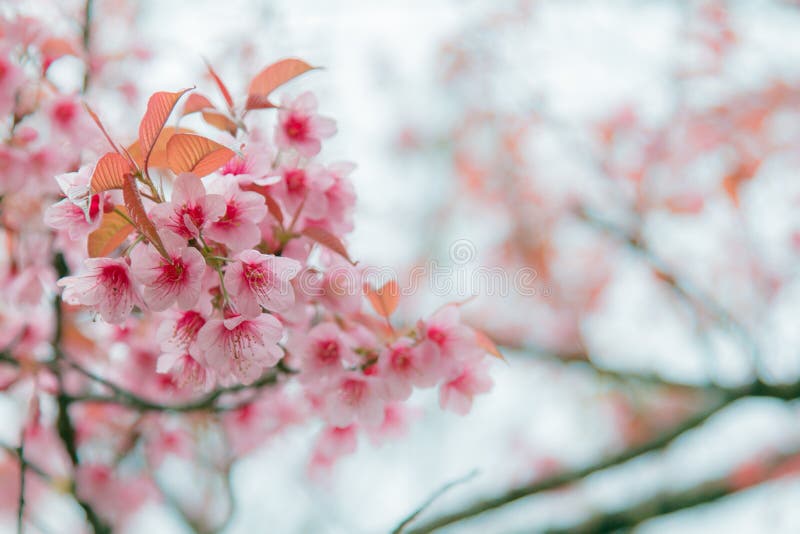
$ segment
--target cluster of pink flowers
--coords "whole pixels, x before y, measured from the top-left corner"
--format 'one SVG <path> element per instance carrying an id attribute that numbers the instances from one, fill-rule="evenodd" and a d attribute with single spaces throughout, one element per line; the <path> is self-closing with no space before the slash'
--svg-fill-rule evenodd
<path id="1" fill-rule="evenodd" d="M 107 256 L 85 258 L 78 274 L 59 279 L 65 303 L 85 307 L 107 323 L 134 330 L 137 323 L 157 324 L 157 345 L 149 349 L 158 359 L 149 372 L 166 374 L 170 383 L 157 400 L 195 395 L 238 385 L 249 386 L 277 376 L 274 390 L 298 388 L 308 417 L 317 416 L 334 428 L 379 429 L 389 413 L 409 398 L 415 388 L 439 387 L 441 406 L 461 414 L 468 413 L 474 396 L 491 388 L 484 349 L 476 332 L 461 322 L 458 306 L 451 304 L 410 328 L 396 330 L 386 315 L 385 322 L 362 310 L 367 301 L 360 283 L 325 292 L 326 274 L 349 268 L 357 281 L 360 267 L 348 263 L 342 239 L 351 228 L 355 194 L 348 176 L 355 166 L 345 163 L 323 164 L 317 161 L 324 140 L 336 133 L 335 121 L 318 114 L 316 98 L 307 91 L 296 98 L 282 101 L 271 136 L 256 123 L 236 130 L 237 147 L 202 173 L 158 171 L 131 163 L 143 209 L 139 215 L 121 186 L 98 190 L 97 179 L 105 173 L 102 160 L 57 178 L 66 197 L 48 209 L 47 220 L 69 244 L 106 239 L 105 218 L 115 225 L 122 219 L 129 232 Z M 124 383 L 134 392 L 142 392 L 142 383 Z M 314 292 L 299 280 L 315 280 Z M 178 152 L 171 140 L 183 141 L 177 133 L 166 145 Z M 147 191 L 140 188 L 158 180 L 159 184 Z M 148 235 L 148 222 L 157 233 Z"/>
<path id="2" fill-rule="evenodd" d="M 304 269 L 324 273 L 327 267 L 340 267 L 341 259 L 327 249 L 311 262 L 315 241 L 303 232 L 311 227 L 336 240 L 349 227 L 355 197 L 347 173 L 353 166 L 339 163 L 327 167 L 310 159 L 321 151 L 321 141 L 337 131 L 333 120 L 317 115 L 315 97 L 308 91 L 280 108 L 274 132 L 274 148 L 264 141 L 251 143 L 243 137 L 241 152 L 203 179 L 190 172 L 180 173 L 171 184 L 169 199 L 144 199 L 148 217 L 155 223 L 162 250 L 137 231 L 117 246 L 118 255 L 85 259 L 82 273 L 59 280 L 65 303 L 88 307 L 108 323 L 117 324 L 159 314 L 160 370 L 170 374 L 177 383 L 201 390 L 238 383 L 249 385 L 282 360 L 317 403 L 325 421 L 341 427 L 357 421 L 370 426 L 381 425 L 385 404 L 408 399 L 414 387 L 441 386 L 442 405 L 465 414 L 473 395 L 485 391 L 489 385 L 481 362 L 485 353 L 474 331 L 459 322 L 458 308 L 450 305 L 405 334 L 386 333 L 361 316 L 361 287 L 345 288 L 332 299 L 360 299 L 345 307 L 301 293 L 292 283 Z M 105 207 L 123 206 L 122 192 L 92 192 L 93 164 L 57 178 L 66 197 L 48 210 L 47 221 L 74 242 L 98 229 Z M 256 129 L 249 136 L 263 138 Z"/>
<path id="3" fill-rule="evenodd" d="M 485 338 L 461 322 L 459 305 L 447 305 L 423 321 L 407 324 L 393 315 L 398 294 L 362 285 L 364 269 L 349 258 L 344 238 L 353 229 L 354 189 L 349 177 L 356 166 L 346 162 L 320 162 L 323 143 L 337 132 L 335 121 L 319 114 L 317 100 L 310 91 L 272 103 L 271 92 L 312 67 L 293 58 L 265 68 L 252 82 L 243 103 L 235 103 L 223 82 L 210 70 L 226 105 L 218 107 L 197 91 L 153 94 L 140 124 L 138 139 L 127 145 L 111 137 L 92 108 L 96 94 L 118 86 L 127 102 L 136 98 L 129 81 L 105 82 L 103 67 L 121 54 L 89 50 L 86 36 L 54 34 L 37 19 L 18 16 L 3 20 L 0 35 L 0 111 L 10 129 L 0 145 L 0 223 L 5 251 L 0 260 L 0 393 L 28 406 L 20 431 L 26 459 L 58 492 L 66 489 L 82 505 L 96 531 L 100 522 L 118 526 L 144 503 L 161 494 L 154 474 L 166 457 L 197 458 L 209 428 L 222 433 L 229 447 L 220 465 L 228 465 L 291 425 L 313 425 L 321 430 L 311 457 L 311 468 L 328 468 L 340 455 L 353 452 L 362 433 L 375 442 L 397 436 L 415 411 L 407 402 L 415 389 L 438 387 L 441 407 L 462 414 L 468 412 L 475 396 L 490 389 Z M 62 89 L 50 79 L 50 66 L 65 55 L 80 59 L 85 69 L 83 88 Z M 19 475 L 18 458 L 0 454 L 0 478 L 8 488 Z M 36 478 L 28 483 L 26 516 L 45 489 Z M 119 469 L 125 457 L 141 454 L 140 469 Z M 12 508 L 18 500 L 9 495 L 1 507 Z M 90 77 L 97 88 L 86 93 Z M 184 127 L 197 118 L 198 128 Z"/>

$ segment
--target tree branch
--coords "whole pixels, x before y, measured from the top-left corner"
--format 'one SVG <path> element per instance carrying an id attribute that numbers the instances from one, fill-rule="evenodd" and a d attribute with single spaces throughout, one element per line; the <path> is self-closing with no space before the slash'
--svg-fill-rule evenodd
<path id="1" fill-rule="evenodd" d="M 543 348 L 529 344 L 514 346 L 516 345 L 507 344 L 500 347 L 520 352 L 525 355 L 529 355 L 536 359 L 566 366 L 585 369 L 602 379 L 607 379 L 622 383 L 636 383 L 651 386 L 690 391 L 714 393 L 724 393 L 725 389 L 715 384 L 710 383 L 694 384 L 673 381 L 665 378 L 655 373 L 643 373 L 620 370 L 604 367 L 593 362 L 589 354 L 584 351 L 577 351 L 573 353 L 554 353 Z"/>
<path id="2" fill-rule="evenodd" d="M 56 295 L 53 304 L 55 320 L 55 332 L 51 344 L 54 356 L 52 367 L 58 383 L 58 391 L 56 396 L 57 410 L 56 429 L 74 469 L 79 468 L 80 462 L 77 450 L 75 429 L 69 414 L 69 407 L 72 399 L 65 393 L 61 366 L 64 356 L 61 347 L 63 336 L 63 315 L 62 300 L 60 295 Z M 90 504 L 80 498 L 73 478 L 70 484 L 70 490 L 77 503 L 83 509 L 87 519 L 95 534 L 111 534 L 111 528 L 99 516 Z M 56 253 L 53 264 L 59 278 L 68 275 L 69 271 L 63 254 Z"/>
<path id="3" fill-rule="evenodd" d="M 591 474 L 611 468 L 648 453 L 660 450 L 666 447 L 683 434 L 701 425 L 714 415 L 738 400 L 751 396 L 759 396 L 790 400 L 800 397 L 800 382 L 778 385 L 767 384 L 759 380 L 751 384 L 737 388 L 723 389 L 724 393 L 703 410 L 690 417 L 651 440 L 641 445 L 627 449 L 591 465 L 565 472 L 512 489 L 500 494 L 472 502 L 459 509 L 424 522 L 409 533 L 416 534 L 427 533 L 446 526 L 481 514 L 534 494 L 562 487 L 577 482 Z"/>
<path id="4" fill-rule="evenodd" d="M 701 483 L 695 486 L 676 491 L 662 492 L 622 510 L 598 513 L 575 525 L 545 530 L 549 534 L 589 534 L 599 532 L 608 532 L 631 528 L 653 518 L 709 503 L 762 483 L 774 477 L 783 462 L 797 455 L 799 450 L 787 455 L 781 455 L 771 460 L 769 465 L 764 465 L 764 471 L 759 481 L 745 486 L 736 483 L 730 475 Z"/>
<path id="5" fill-rule="evenodd" d="M 217 401 L 221 396 L 250 390 L 257 390 L 269 386 L 277 384 L 281 374 L 290 372 L 279 366 L 264 375 L 250 385 L 239 384 L 217 389 L 196 400 L 178 404 L 163 404 L 151 401 L 125 389 L 114 383 L 92 372 L 73 362 L 69 362 L 70 367 L 91 379 L 109 388 L 112 392 L 112 396 L 98 395 L 87 395 L 75 396 L 70 399 L 74 402 L 112 403 L 123 405 L 139 411 L 189 412 L 209 410 L 214 411 L 224 411 L 228 408 L 215 405 Z"/>

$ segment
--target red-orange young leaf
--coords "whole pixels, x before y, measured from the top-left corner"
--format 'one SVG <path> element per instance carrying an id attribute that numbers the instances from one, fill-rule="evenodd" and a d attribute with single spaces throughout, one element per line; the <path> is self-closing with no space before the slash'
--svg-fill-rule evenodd
<path id="1" fill-rule="evenodd" d="M 148 217 L 142 201 L 141 195 L 138 189 L 135 177 L 129 173 L 125 175 L 123 187 L 123 197 L 126 209 L 131 219 L 135 224 L 137 229 L 143 236 L 149 240 L 162 256 L 168 259 L 168 255 L 152 221 Z"/>
<path id="2" fill-rule="evenodd" d="M 157 140 L 171 113 L 181 96 L 191 89 L 185 89 L 180 91 L 172 93 L 168 92 L 157 92 L 152 95 L 148 101 L 147 109 L 139 125 L 139 141 L 142 152 L 144 156 L 144 169 L 146 170 L 148 165 L 151 151 L 155 145 Z"/>
<path id="3" fill-rule="evenodd" d="M 123 187 L 124 183 L 124 176 L 134 170 L 128 160 L 119 154 L 114 152 L 109 152 L 102 156 L 96 165 L 91 180 L 91 188 L 92 192 L 97 193 L 113 189 L 119 189 Z"/>
<path id="4" fill-rule="evenodd" d="M 215 107 L 209 99 L 200 93 L 192 93 L 186 99 L 181 116 L 185 116 L 196 112 L 208 109 L 214 109 Z"/>
<path id="5" fill-rule="evenodd" d="M 263 194 L 269 212 L 278 222 L 281 226 L 283 223 L 283 214 L 282 210 L 280 206 L 277 202 L 272 196 L 268 194 Z"/>
<path id="6" fill-rule="evenodd" d="M 205 122 L 214 127 L 220 130 L 225 131 L 235 136 L 238 129 L 237 124 L 224 114 L 216 111 L 203 111 L 202 116 Z"/>
<path id="7" fill-rule="evenodd" d="M 235 154 L 232 150 L 209 139 L 198 135 L 184 134 L 176 134 L 169 141 L 167 145 L 167 157 L 170 169 L 177 173 L 190 172 L 201 177 L 217 170 L 230 160 Z"/>
<path id="8" fill-rule="evenodd" d="M 150 158 L 148 162 L 148 167 L 165 168 L 169 168 L 166 151 L 167 145 L 169 141 L 175 134 L 182 133 L 190 134 L 195 132 L 187 128 L 177 128 L 170 126 L 163 127 L 163 129 L 150 153 Z M 141 149 L 141 145 L 138 140 L 126 148 L 128 153 L 141 169 L 144 165 L 144 156 Z"/>
<path id="9" fill-rule="evenodd" d="M 249 86 L 248 93 L 247 109 L 255 109 L 271 107 L 276 107 L 267 99 L 272 91 L 294 78 L 308 71 L 316 68 L 298 59 L 289 58 L 277 62 L 267 67 L 254 77 Z"/>
<path id="10" fill-rule="evenodd" d="M 226 86 L 210 64 L 211 63 L 206 62 L 209 73 L 219 89 L 225 100 L 229 110 L 233 110 L 234 103 L 229 91 Z"/>
<path id="11" fill-rule="evenodd" d="M 88 237 L 87 248 L 89 257 L 102 257 L 107 256 L 119 246 L 134 229 L 127 219 L 115 211 L 111 211 L 104 214 L 99 228 L 90 233 Z M 122 212 L 127 216 L 127 210 L 122 206 L 116 206 L 116 209 Z"/>
<path id="12" fill-rule="evenodd" d="M 41 44 L 40 49 L 45 61 L 44 67 L 45 71 L 56 60 L 66 55 L 72 55 L 77 56 L 76 50 L 74 44 L 70 41 L 66 39 L 53 37 L 47 39 Z"/>
<path id="13" fill-rule="evenodd" d="M 475 329 L 475 333 L 478 346 L 482 348 L 489 354 L 502 360 L 505 360 L 504 356 L 503 356 L 492 339 L 488 337 L 485 333 L 479 330 Z"/>
<path id="14" fill-rule="evenodd" d="M 261 95 L 249 95 L 246 102 L 246 110 L 265 109 L 274 108 L 278 107 L 277 105 L 272 103 L 267 96 Z"/>
<path id="15" fill-rule="evenodd" d="M 396 309 L 399 303 L 399 290 L 396 280 L 388 280 L 381 288 L 373 289 L 369 284 L 365 284 L 364 291 L 374 310 L 381 316 L 388 319 Z"/>
<path id="16" fill-rule="evenodd" d="M 350 258 L 346 248 L 339 238 L 322 228 L 318 227 L 308 227 L 302 232 L 302 234 L 338 254 L 347 260 L 350 264 L 355 265 L 355 262 Z"/>

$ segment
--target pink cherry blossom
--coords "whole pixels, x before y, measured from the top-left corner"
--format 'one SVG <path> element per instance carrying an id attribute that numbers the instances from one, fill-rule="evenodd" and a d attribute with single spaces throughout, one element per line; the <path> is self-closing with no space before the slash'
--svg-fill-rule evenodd
<path id="1" fill-rule="evenodd" d="M 383 421 L 379 427 L 366 429 L 373 444 L 380 445 L 387 441 L 403 437 L 407 432 L 409 423 L 420 415 L 420 410 L 407 407 L 405 403 L 397 402 L 392 402 L 385 405 Z"/>
<path id="2" fill-rule="evenodd" d="M 353 371 L 344 373 L 329 383 L 323 396 L 323 415 L 325 420 L 334 426 L 343 427 L 357 421 L 369 427 L 377 427 L 382 423 L 384 414 L 384 402 L 380 395 L 374 378 L 360 372 Z"/>
<path id="3" fill-rule="evenodd" d="M 193 309 L 178 313 L 176 317 L 162 321 L 159 326 L 157 333 L 157 339 L 163 352 L 168 353 L 178 353 L 187 352 L 196 339 L 199 331 L 206 322 L 205 314 Z"/>
<path id="4" fill-rule="evenodd" d="M 250 143 L 242 147 L 243 155 L 232 158 L 220 169 L 220 175 L 227 177 L 233 177 L 239 185 L 248 185 L 254 183 L 261 185 L 269 185 L 276 182 L 280 179 L 276 170 L 273 166 L 275 150 L 271 145 L 257 137 L 259 130 L 250 131 Z"/>
<path id="5" fill-rule="evenodd" d="M 124 321 L 135 306 L 143 306 L 139 293 L 132 279 L 129 267 L 124 259 L 100 258 L 91 258 L 84 261 L 88 271 L 82 275 L 65 277 L 58 281 L 58 285 L 64 288 L 63 297 L 64 301 L 70 304 L 87 306 L 100 313 L 101 317 L 108 323 L 120 323 Z"/>
<path id="6" fill-rule="evenodd" d="M 188 353 L 167 353 L 160 356 L 157 362 L 156 370 L 158 373 L 169 374 L 173 379 L 179 388 L 183 388 L 188 387 L 196 391 L 208 391 L 213 387 L 214 381 L 213 374 Z"/>
<path id="7" fill-rule="evenodd" d="M 66 232 L 70 239 L 75 240 L 81 239 L 99 227 L 104 209 L 104 195 L 100 194 L 90 195 L 89 186 L 94 165 L 87 165 L 75 172 L 62 174 L 55 177 L 58 184 L 66 198 L 47 208 L 44 217 L 45 223 L 59 231 Z"/>
<path id="8" fill-rule="evenodd" d="M 460 315 L 458 307 L 454 305 L 446 305 L 435 313 L 426 321 L 420 321 L 418 326 L 426 342 L 430 343 L 438 349 L 440 357 L 441 373 L 448 374 L 457 373 L 463 362 L 470 362 L 482 358 L 484 354 L 483 350 L 477 345 L 474 331 L 460 322 Z"/>
<path id="9" fill-rule="evenodd" d="M 263 314 L 249 320 L 241 315 L 223 319 L 214 319 L 207 322 L 198 333 L 197 342 L 194 346 L 192 355 L 210 367 L 221 377 L 232 375 L 244 384 L 250 384 L 260 376 L 264 369 L 275 365 L 282 358 L 282 351 L 277 344 L 283 333 L 282 325 L 274 316 Z"/>
<path id="10" fill-rule="evenodd" d="M 6 116 L 13 110 L 15 103 L 15 96 L 19 87 L 24 81 L 24 73 L 20 67 L 9 59 L 9 51 L 5 49 L 0 49 L 0 115 Z"/>
<path id="11" fill-rule="evenodd" d="M 130 253 L 132 274 L 144 285 L 144 300 L 152 310 L 159 311 L 164 310 L 176 302 L 183 309 L 188 309 L 195 305 L 200 295 L 202 278 L 206 267 L 204 258 L 198 250 L 189 246 L 184 238 L 168 230 L 160 230 L 159 234 L 169 257 L 165 258 L 150 245 L 139 245 Z"/>
<path id="12" fill-rule="evenodd" d="M 361 308 L 363 296 L 361 287 L 359 282 L 362 278 L 359 270 L 348 263 L 341 257 L 326 250 L 321 253 L 321 259 L 328 264 L 323 272 L 313 269 L 306 269 L 298 277 L 302 289 L 301 293 L 311 301 L 317 302 L 332 310 L 342 314 L 349 314 L 358 312 Z"/>
<path id="13" fill-rule="evenodd" d="M 108 520 L 120 522 L 140 508 L 148 499 L 156 495 L 158 491 L 150 480 L 142 476 L 129 476 L 122 477 L 112 466 L 101 464 L 82 464 L 76 472 L 76 490 L 83 501 L 89 502 Z"/>
<path id="14" fill-rule="evenodd" d="M 411 394 L 414 386 L 421 387 L 430 387 L 436 384 L 439 378 L 436 366 L 438 355 L 436 348 L 430 344 L 426 343 L 416 344 L 411 338 L 400 338 L 389 346 L 380 354 L 378 362 L 382 384 L 388 398 L 395 400 L 406 400 Z"/>
<path id="15" fill-rule="evenodd" d="M 73 95 L 63 95 L 54 99 L 49 103 L 47 111 L 51 126 L 60 136 L 66 139 L 82 139 L 91 138 L 95 133 L 95 129 L 90 129 L 90 125 L 87 121 L 87 117 L 81 106 L 78 98 Z"/>
<path id="16" fill-rule="evenodd" d="M 323 175 L 327 177 L 327 185 L 324 192 L 326 202 L 325 206 L 324 217 L 316 215 L 314 211 L 304 211 L 306 218 L 305 224 L 324 227 L 335 234 L 343 234 L 353 229 L 352 213 L 356 202 L 356 194 L 352 183 L 348 176 L 355 168 L 354 164 L 347 162 L 338 162 L 328 165 L 326 169 L 317 168 L 313 169 L 316 175 Z M 321 209 L 316 213 L 322 213 Z"/>
<path id="17" fill-rule="evenodd" d="M 299 212 L 302 205 L 302 214 L 304 218 L 322 219 L 328 211 L 328 200 L 324 192 L 334 183 L 331 175 L 325 172 L 323 167 L 319 165 L 311 165 L 307 168 L 301 168 L 295 163 L 281 166 L 280 181 L 269 187 L 272 195 L 282 203 L 287 211 L 293 215 Z"/>
<path id="18" fill-rule="evenodd" d="M 224 215 L 226 211 L 225 201 L 221 195 L 213 194 L 206 194 L 206 190 L 201 179 L 190 173 L 183 173 L 176 178 L 170 202 L 155 205 L 151 210 L 150 214 L 157 223 L 166 227 L 184 238 L 195 238 L 210 224 Z"/>
<path id="19" fill-rule="evenodd" d="M 333 136 L 337 132 L 335 120 L 317 115 L 317 99 L 311 92 L 305 92 L 292 101 L 285 101 L 278 114 L 278 124 L 276 128 L 275 141 L 278 147 L 283 149 L 294 148 L 301 155 L 307 158 L 313 157 L 321 151 L 321 139 Z"/>
<path id="20" fill-rule="evenodd" d="M 460 415 L 466 415 L 471 409 L 474 395 L 487 392 L 492 388 L 493 382 L 488 373 L 488 366 L 484 360 L 463 369 L 457 377 L 447 382 L 440 387 L 439 403 L 442 409 L 450 410 Z"/>
<path id="21" fill-rule="evenodd" d="M 300 270 L 300 263 L 292 259 L 270 255 L 262 254 L 254 250 L 246 250 L 237 255 L 237 261 L 227 267 L 224 277 L 224 282 L 231 299 L 239 312 L 246 317 L 255 317 L 261 314 L 262 306 L 270 311 L 279 312 L 288 310 L 294 303 L 295 299 L 294 290 L 290 282 Z"/>
<path id="22" fill-rule="evenodd" d="M 298 360 L 302 371 L 300 380 L 311 381 L 333 376 L 343 371 L 345 364 L 353 365 L 356 361 L 351 348 L 351 341 L 334 322 L 324 322 L 315 326 L 305 334 L 297 344 L 291 347 L 291 351 Z"/>
<path id="23" fill-rule="evenodd" d="M 225 183 L 218 181 L 213 184 L 215 192 L 218 188 L 224 199 L 226 210 L 222 217 L 210 224 L 205 233 L 207 237 L 226 246 L 233 252 L 238 252 L 256 246 L 261 240 L 261 234 L 258 224 L 267 214 L 267 208 L 263 197 L 257 193 L 242 191 L 234 181 Z"/>
<path id="24" fill-rule="evenodd" d="M 324 429 L 318 436 L 310 462 L 309 467 L 312 476 L 319 476 L 328 471 L 340 457 L 356 452 L 358 443 L 358 426 L 354 424 L 343 427 L 330 426 Z"/>

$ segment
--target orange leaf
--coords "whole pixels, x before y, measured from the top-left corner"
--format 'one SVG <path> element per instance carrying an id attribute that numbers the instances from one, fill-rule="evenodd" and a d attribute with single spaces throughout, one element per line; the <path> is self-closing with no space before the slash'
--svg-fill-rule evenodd
<path id="1" fill-rule="evenodd" d="M 184 89 L 184 90 L 172 93 L 166 92 L 157 92 L 152 95 L 148 101 L 147 109 L 139 125 L 139 140 L 144 158 L 144 168 L 146 172 L 149 161 L 150 154 L 155 144 L 171 113 L 181 96 L 191 89 Z"/>
<path id="2" fill-rule="evenodd" d="M 72 42 L 65 39 L 52 37 L 45 40 L 40 46 L 40 50 L 45 59 L 45 68 L 49 68 L 49 64 L 66 55 L 70 55 L 77 56 L 76 49 Z"/>
<path id="3" fill-rule="evenodd" d="M 181 116 L 185 116 L 206 109 L 214 109 L 215 107 L 209 99 L 201 94 L 197 93 L 193 93 L 186 99 Z"/>
<path id="4" fill-rule="evenodd" d="M 225 131 L 235 136 L 239 126 L 224 114 L 216 111 L 202 111 L 202 116 L 206 123 L 220 130 Z"/>
<path id="5" fill-rule="evenodd" d="M 214 70 L 212 66 L 206 60 L 206 65 L 208 69 L 209 73 L 217 85 L 225 100 L 227 104 L 229 110 L 233 110 L 234 103 L 229 91 L 226 86 L 222 81 Z"/>
<path id="6" fill-rule="evenodd" d="M 307 227 L 302 233 L 302 234 L 338 254 L 347 260 L 352 265 L 356 264 L 350 257 L 344 245 L 340 239 L 323 228 L 317 227 Z"/>
<path id="7" fill-rule="evenodd" d="M 272 103 L 267 96 L 261 95 L 249 95 L 246 102 L 246 110 L 277 108 L 278 106 Z"/>
<path id="8" fill-rule="evenodd" d="M 272 196 L 268 194 L 263 194 L 269 212 L 278 222 L 281 226 L 283 223 L 283 214 L 282 210 L 280 206 L 277 202 Z"/>
<path id="9" fill-rule="evenodd" d="M 381 288 L 375 289 L 366 284 L 364 288 L 367 297 L 374 310 L 381 316 L 388 319 L 390 315 L 394 312 L 398 305 L 399 301 L 399 292 L 396 280 L 388 280 Z"/>
<path id="10" fill-rule="evenodd" d="M 217 170 L 230 160 L 236 153 L 220 144 L 201 136 L 186 134 L 176 134 L 169 141 L 167 145 L 167 157 L 170 169 L 177 173 L 190 172 L 201 177 Z"/>
<path id="11" fill-rule="evenodd" d="M 163 168 L 169 168 L 166 151 L 167 144 L 173 135 L 180 133 L 194 133 L 193 130 L 186 128 L 177 128 L 170 126 L 165 126 L 157 140 L 155 145 L 152 147 L 148 164 L 150 167 Z M 144 165 L 144 160 L 140 144 L 138 140 L 126 148 L 128 153 L 141 169 Z"/>
<path id="12" fill-rule="evenodd" d="M 125 174 L 133 172 L 133 168 L 126 158 L 117 153 L 109 152 L 102 156 L 96 165 L 91 180 L 91 189 L 93 193 L 97 193 L 113 189 L 119 189 L 123 187 Z"/>
<path id="13" fill-rule="evenodd" d="M 492 339 L 488 337 L 485 333 L 476 329 L 474 329 L 478 346 L 484 349 L 488 353 L 493 356 L 505 361 L 504 357 L 497 347 Z"/>
<path id="14" fill-rule="evenodd" d="M 135 228 L 121 215 L 115 211 L 111 211 L 104 214 L 99 228 L 98 228 L 88 235 L 88 253 L 89 257 L 102 257 L 107 256 L 120 245 Z M 127 215 L 127 212 L 123 206 L 115 207 Z"/>
<path id="15" fill-rule="evenodd" d="M 246 109 L 255 109 L 271 107 L 275 107 L 268 99 L 269 94 L 280 86 L 292 79 L 308 71 L 316 68 L 298 59 L 289 58 L 277 62 L 269 66 L 263 70 L 256 76 L 252 80 L 248 89 L 248 99 Z"/>
<path id="16" fill-rule="evenodd" d="M 129 173 L 125 175 L 123 187 L 123 197 L 125 205 L 131 219 L 135 224 L 137 229 L 144 237 L 148 239 L 163 257 L 169 258 L 167 253 L 153 223 L 148 217 L 139 191 L 134 176 Z"/>

